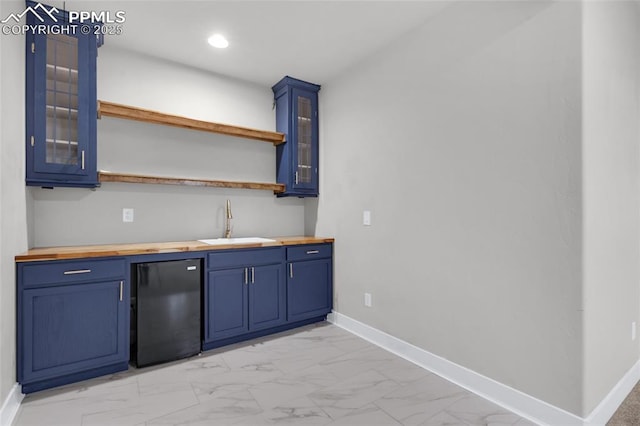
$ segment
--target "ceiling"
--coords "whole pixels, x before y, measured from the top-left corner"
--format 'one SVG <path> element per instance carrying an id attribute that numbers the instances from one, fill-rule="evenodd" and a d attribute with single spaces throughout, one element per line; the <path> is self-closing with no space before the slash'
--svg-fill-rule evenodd
<path id="1" fill-rule="evenodd" d="M 447 1 L 198 1 L 158 0 L 152 1 L 66 0 L 67 10 L 124 11 L 126 16 L 121 35 L 105 36 L 105 43 L 112 46 L 128 49 L 262 85 L 272 85 L 284 75 L 288 75 L 320 84 L 345 71 L 351 66 L 422 23 L 446 6 Z M 215 49 L 207 44 L 207 38 L 214 33 L 223 33 L 231 44 L 227 49 Z M 44 1 L 57 6 L 60 0 Z"/>

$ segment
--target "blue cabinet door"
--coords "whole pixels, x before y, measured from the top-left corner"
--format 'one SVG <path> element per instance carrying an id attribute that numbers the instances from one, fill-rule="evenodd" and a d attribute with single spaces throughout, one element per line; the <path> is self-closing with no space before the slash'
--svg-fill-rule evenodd
<path id="1" fill-rule="evenodd" d="M 249 300 L 249 316 L 250 322 L 249 327 L 251 331 L 259 330 L 274 327 L 286 323 L 286 301 L 284 272 L 284 268 L 283 264 L 275 264 L 257 267 L 252 267 L 250 271 Z"/>
<path id="2" fill-rule="evenodd" d="M 317 92 L 299 89 L 295 87 L 292 90 L 292 123 L 290 131 L 292 136 L 292 160 L 293 180 L 291 184 L 293 192 L 318 195 L 318 123 Z"/>
<path id="3" fill-rule="evenodd" d="M 277 196 L 317 197 L 319 192 L 318 181 L 319 128 L 318 123 L 318 93 L 320 86 L 286 76 L 273 87 L 276 106 L 276 127 L 278 131 L 286 134 L 286 142 L 277 146 L 276 151 L 276 166 L 277 182 L 285 185 L 285 191 Z"/>
<path id="4" fill-rule="evenodd" d="M 205 284 L 204 299 L 204 342 L 208 343 L 278 326 L 286 323 L 286 280 L 284 270 L 284 249 L 280 247 L 245 250 L 215 251 L 207 255 L 207 263 L 209 270 Z"/>
<path id="5" fill-rule="evenodd" d="M 22 359 L 20 363 L 22 370 L 20 379 L 23 385 L 123 362 L 127 363 L 129 359 L 129 305 L 126 281 L 112 281 L 87 284 L 70 285 L 42 288 L 27 289 L 22 292 L 21 325 Z"/>
<path id="6" fill-rule="evenodd" d="M 287 289 L 288 321 L 296 321 L 326 315 L 331 311 L 332 305 L 332 262 L 330 258 L 314 260 L 288 263 L 289 273 L 287 283 Z"/>
<path id="7" fill-rule="evenodd" d="M 249 272 L 248 268 L 237 268 L 233 269 L 209 271 L 205 292 L 205 341 L 208 342 L 231 337 L 246 333 L 249 329 L 248 314 L 248 298 Z"/>
<path id="8" fill-rule="evenodd" d="M 26 175 L 27 185 L 50 186 L 94 187 L 98 185 L 96 167 L 96 62 L 98 42 L 92 30 L 89 34 L 82 34 L 79 27 L 69 26 L 67 12 L 52 12 L 54 19 L 46 16 L 42 23 L 32 14 L 28 14 L 28 22 L 33 25 L 44 25 L 50 28 L 66 28 L 68 31 L 31 32 L 26 35 Z M 27 5 L 35 6 L 37 3 L 27 1 Z"/>

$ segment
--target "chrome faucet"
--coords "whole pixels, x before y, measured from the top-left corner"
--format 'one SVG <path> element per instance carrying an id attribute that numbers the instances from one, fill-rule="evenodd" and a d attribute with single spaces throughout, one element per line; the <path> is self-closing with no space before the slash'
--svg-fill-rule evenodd
<path id="1" fill-rule="evenodd" d="M 227 200 L 226 203 L 226 216 L 225 214 L 226 221 L 225 238 L 231 238 L 231 225 L 232 213 L 231 211 L 230 200 Z"/>

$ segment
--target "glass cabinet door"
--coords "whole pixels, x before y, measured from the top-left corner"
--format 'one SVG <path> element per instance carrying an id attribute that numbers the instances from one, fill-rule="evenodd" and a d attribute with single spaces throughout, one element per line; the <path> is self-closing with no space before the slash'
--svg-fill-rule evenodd
<path id="1" fill-rule="evenodd" d="M 83 75 L 79 64 L 82 39 L 71 35 L 59 34 L 47 34 L 35 38 L 34 49 L 37 53 L 35 72 L 35 130 L 32 142 L 35 155 L 34 170 L 38 172 L 55 173 L 84 174 L 87 131 L 84 116 L 81 88 Z"/>
<path id="2" fill-rule="evenodd" d="M 311 99 L 301 96 L 297 96 L 297 169 L 296 184 L 306 184 L 311 183 L 312 179 L 312 115 Z"/>
<path id="3" fill-rule="evenodd" d="M 316 176 L 317 158 L 317 104 L 315 100 L 315 94 L 310 94 L 303 91 L 294 89 L 293 92 L 294 115 L 295 119 L 294 126 L 295 140 L 295 147 L 293 156 L 295 173 L 294 178 L 294 186 L 298 188 L 311 188 L 315 186 Z"/>
<path id="4" fill-rule="evenodd" d="M 77 165 L 79 160 L 78 145 L 78 38 L 62 35 L 47 35 L 46 87 L 46 134 L 45 141 L 46 149 L 45 162 L 49 164 Z"/>

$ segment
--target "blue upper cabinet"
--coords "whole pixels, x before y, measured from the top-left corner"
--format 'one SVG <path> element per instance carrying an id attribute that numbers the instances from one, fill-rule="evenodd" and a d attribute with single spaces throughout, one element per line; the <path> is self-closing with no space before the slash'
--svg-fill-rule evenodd
<path id="1" fill-rule="evenodd" d="M 318 92 L 321 86 L 286 76 L 272 88 L 275 97 L 276 111 L 276 130 L 286 134 L 286 142 L 277 146 L 276 150 L 277 168 L 277 182 L 285 185 L 285 191 L 277 196 L 318 197 L 318 143 L 319 139 L 318 122 Z"/>
<path id="2" fill-rule="evenodd" d="M 38 30 L 27 34 L 26 43 L 26 185 L 49 187 L 61 186 L 74 187 L 98 187 L 96 164 L 96 131 L 97 122 L 96 67 L 97 49 L 100 40 L 94 34 L 95 24 L 69 23 L 68 13 L 27 0 L 26 4 L 38 12 L 46 8 L 48 12 L 39 13 L 41 20 L 32 13 L 27 13 L 27 24 L 37 26 Z"/>

